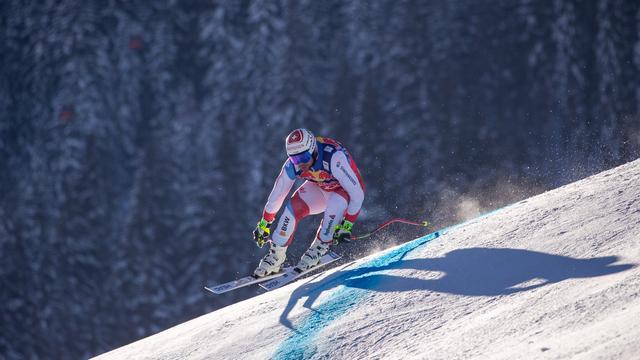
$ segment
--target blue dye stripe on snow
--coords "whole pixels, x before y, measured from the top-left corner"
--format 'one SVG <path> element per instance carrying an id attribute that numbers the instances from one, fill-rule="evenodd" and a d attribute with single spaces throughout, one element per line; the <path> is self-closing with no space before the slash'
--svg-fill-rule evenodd
<path id="1" fill-rule="evenodd" d="M 371 292 L 364 289 L 344 286 L 333 292 L 329 299 L 320 305 L 305 318 L 301 322 L 287 339 L 282 342 L 274 355 L 272 359 L 308 359 L 316 353 L 317 347 L 314 340 L 319 333 L 332 322 L 348 312 L 350 308 L 355 306 Z M 341 276 L 339 271 L 336 277 L 328 281 L 323 281 L 322 285 L 317 289 L 309 291 L 321 291 L 335 287 L 349 279 L 353 279 L 355 274 L 364 279 L 375 270 L 367 270 L 358 274 L 358 269 L 384 268 L 396 262 L 400 261 L 411 252 L 454 229 L 512 206 L 508 205 L 459 224 L 442 229 L 406 243 L 396 248 L 384 252 L 379 256 L 350 270 L 346 271 Z M 381 277 L 372 276 L 367 282 L 367 288 L 375 288 Z"/>

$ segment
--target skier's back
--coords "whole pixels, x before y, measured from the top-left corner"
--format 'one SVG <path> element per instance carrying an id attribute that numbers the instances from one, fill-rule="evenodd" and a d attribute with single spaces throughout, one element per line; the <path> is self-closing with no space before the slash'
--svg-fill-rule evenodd
<path id="1" fill-rule="evenodd" d="M 262 277 L 279 271 L 286 258 L 286 252 L 293 239 L 296 226 L 303 217 L 324 212 L 323 218 L 310 248 L 304 253 L 297 266 L 300 270 L 305 270 L 316 265 L 334 240 L 339 241 L 349 237 L 354 223 L 360 211 L 364 196 L 364 183 L 357 167 L 349 152 L 338 142 L 329 138 L 315 137 L 308 129 L 296 129 L 289 134 L 286 139 L 287 158 L 270 194 L 261 219 L 254 232 L 254 239 L 261 248 L 269 240 L 270 248 L 269 253 L 263 258 L 254 272 L 255 276 Z M 275 228 L 271 230 L 271 225 L 297 178 L 306 180 L 294 193 L 289 200 Z"/>

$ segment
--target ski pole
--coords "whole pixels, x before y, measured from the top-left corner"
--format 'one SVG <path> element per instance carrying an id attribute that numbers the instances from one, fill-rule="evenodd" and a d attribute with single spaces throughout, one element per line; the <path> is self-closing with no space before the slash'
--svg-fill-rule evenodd
<path id="1" fill-rule="evenodd" d="M 350 240 L 356 240 L 363 239 L 367 238 L 371 236 L 375 233 L 393 223 L 399 222 L 404 223 L 409 225 L 427 227 L 430 225 L 428 221 L 417 222 L 404 219 L 400 218 L 394 218 L 380 225 L 374 230 L 368 233 L 361 235 L 355 235 L 350 237 Z"/>

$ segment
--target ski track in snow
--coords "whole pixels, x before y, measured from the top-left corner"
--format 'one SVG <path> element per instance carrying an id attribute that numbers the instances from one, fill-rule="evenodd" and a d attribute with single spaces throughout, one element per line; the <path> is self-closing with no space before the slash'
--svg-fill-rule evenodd
<path id="1" fill-rule="evenodd" d="M 640 353 L 640 263 L 640 160 L 514 204 L 486 215 L 426 236 L 216 311 L 100 356 L 100 360 L 123 359 L 396 359 L 451 359 L 496 358 L 588 359 L 599 358 L 636 359 Z"/>

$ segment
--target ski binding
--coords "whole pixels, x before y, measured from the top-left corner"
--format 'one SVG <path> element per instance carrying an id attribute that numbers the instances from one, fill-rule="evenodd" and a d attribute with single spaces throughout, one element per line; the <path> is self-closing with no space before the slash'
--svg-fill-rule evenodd
<path id="1" fill-rule="evenodd" d="M 306 274 L 319 268 L 339 260 L 342 257 L 336 253 L 332 251 L 330 251 L 323 256 L 318 264 L 304 271 L 301 270 L 296 267 L 288 267 L 284 269 L 277 277 L 266 282 L 262 282 L 258 285 L 268 291 L 276 289 L 294 281 L 299 278 Z"/>

